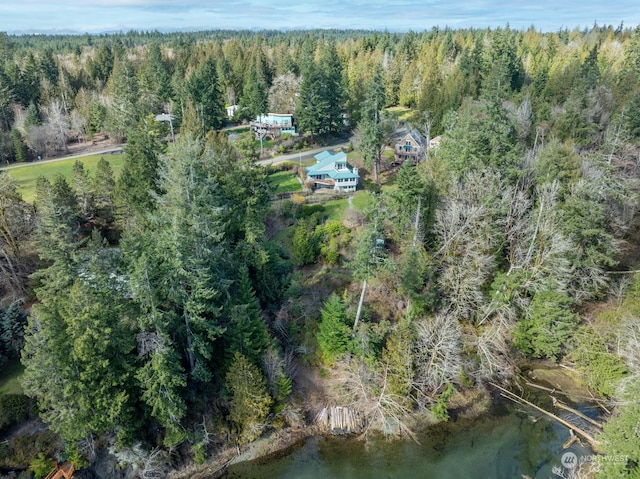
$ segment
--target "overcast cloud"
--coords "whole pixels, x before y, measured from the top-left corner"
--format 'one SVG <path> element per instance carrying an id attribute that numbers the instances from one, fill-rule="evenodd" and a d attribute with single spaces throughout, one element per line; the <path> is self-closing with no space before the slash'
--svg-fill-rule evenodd
<path id="1" fill-rule="evenodd" d="M 12 32 L 29 31 L 41 32 L 62 31 L 91 32 L 141 30 L 245 29 L 306 29 L 310 28 L 371 29 L 397 31 L 421 31 L 435 26 L 466 27 L 499 27 L 508 24 L 513 28 L 523 29 L 533 25 L 542 31 L 555 31 L 561 28 L 588 27 L 594 24 L 618 26 L 622 21 L 627 26 L 640 25 L 640 2 L 624 0 L 580 0 L 495 1 L 469 0 L 399 0 L 395 1 L 369 0 L 223 0 L 20 0 L 0 0 L 0 31 Z"/>

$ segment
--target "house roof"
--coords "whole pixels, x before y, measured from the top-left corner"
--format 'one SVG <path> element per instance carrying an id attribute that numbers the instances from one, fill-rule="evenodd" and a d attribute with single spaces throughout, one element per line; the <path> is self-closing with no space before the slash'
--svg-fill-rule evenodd
<path id="1" fill-rule="evenodd" d="M 358 174 L 353 172 L 347 162 L 347 157 L 345 153 L 341 152 L 334 154 L 326 150 L 313 157 L 317 160 L 317 164 L 307 167 L 307 174 L 325 174 L 334 179 L 353 179 L 360 178 Z M 344 164 L 348 170 L 337 171 L 334 164 L 339 162 Z"/>
<path id="2" fill-rule="evenodd" d="M 307 173 L 315 173 L 324 172 L 335 171 L 334 164 L 341 161 L 346 163 L 347 158 L 345 153 L 341 152 L 334 154 L 326 150 L 319 154 L 314 157 L 317 161 L 317 163 L 307 168 Z"/>
<path id="3" fill-rule="evenodd" d="M 314 156 L 318 163 L 328 158 L 332 158 L 333 156 L 333 154 L 327 150 L 324 150 L 324 151 Z"/>
<path id="4" fill-rule="evenodd" d="M 427 146 L 427 142 L 425 137 L 421 134 L 419 130 L 415 129 L 412 129 L 403 139 L 410 135 L 414 140 L 417 143 L 423 148 Z"/>

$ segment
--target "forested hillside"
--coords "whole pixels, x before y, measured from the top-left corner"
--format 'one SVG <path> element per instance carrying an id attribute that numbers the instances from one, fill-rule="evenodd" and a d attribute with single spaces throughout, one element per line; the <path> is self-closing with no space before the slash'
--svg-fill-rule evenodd
<path id="1" fill-rule="evenodd" d="M 423 409 L 446 421 L 451 397 L 516 379 L 520 360 L 558 361 L 577 371 L 588 388 L 608 404 L 611 416 L 597 442 L 601 453 L 627 455 L 627 462 L 602 463 L 599 478 L 640 475 L 640 405 L 640 276 L 636 275 L 639 246 L 637 212 L 640 189 L 640 30 L 595 26 L 584 31 L 445 30 L 400 34 L 355 31 L 265 32 L 137 33 L 84 37 L 0 35 L 0 162 L 24 162 L 63 153 L 71 143 L 90 142 L 100 134 L 125 143 L 123 170 L 116 177 L 105 158 L 90 175 L 78 161 L 70 181 L 61 176 L 39 179 L 35 203 L 25 203 L 9 171 L 0 173 L 0 367 L 22 361 L 21 393 L 0 394 L 0 433 L 38 414 L 54 434 L 28 454 L 15 438 L 0 447 L 0 468 L 23 468 L 57 454 L 85 468 L 107 447 L 143 477 L 157 477 L 178 464 L 207 462 L 227 445 L 251 442 L 267 430 L 310 425 L 319 411 L 307 395 L 313 377 L 322 382 L 321 400 L 353 409 L 366 429 L 393 423 L 399 433 L 411 434 L 408 417 Z M 346 211 L 337 216 L 328 204 L 307 204 L 304 196 L 278 200 L 267 178 L 272 171 L 256 164 L 260 152 L 250 135 L 233 141 L 221 130 L 224 124 L 249 120 L 266 111 L 295 114 L 302 145 L 354 131 L 349 159 L 360 166 L 362 192 L 339 205 Z M 441 136 L 439 147 L 428 150 L 420 162 L 393 166 L 389 153 L 400 127 L 418 129 L 428 139 Z M 171 113 L 177 138 L 172 142 L 168 126 L 153 120 L 161 112 Z M 240 105 L 233 119 L 228 119 L 224 106 Z"/>

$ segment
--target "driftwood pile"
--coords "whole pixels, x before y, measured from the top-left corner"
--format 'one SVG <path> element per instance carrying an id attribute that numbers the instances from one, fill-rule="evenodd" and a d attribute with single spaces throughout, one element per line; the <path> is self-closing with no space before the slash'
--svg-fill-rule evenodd
<path id="1" fill-rule="evenodd" d="M 316 417 L 316 424 L 335 434 L 346 434 L 358 432 L 363 429 L 363 420 L 360 414 L 348 407 L 338 406 L 333 406 L 329 407 L 324 407 Z"/>

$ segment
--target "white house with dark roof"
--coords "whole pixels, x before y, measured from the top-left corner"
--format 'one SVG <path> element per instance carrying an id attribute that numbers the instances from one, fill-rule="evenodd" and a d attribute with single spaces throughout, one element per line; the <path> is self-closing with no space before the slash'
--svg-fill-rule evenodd
<path id="1" fill-rule="evenodd" d="M 316 160 L 316 164 L 306 168 L 307 177 L 305 183 L 309 187 L 313 189 L 324 188 L 329 188 L 338 191 L 355 191 L 357 187 L 359 176 L 357 167 L 351 168 L 347 162 L 347 157 L 344 152 L 334 153 L 325 150 L 314 157 Z"/>

